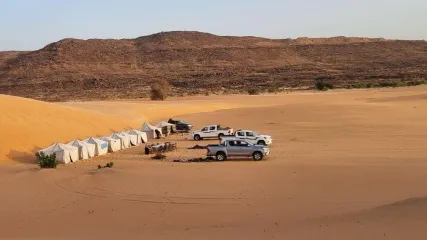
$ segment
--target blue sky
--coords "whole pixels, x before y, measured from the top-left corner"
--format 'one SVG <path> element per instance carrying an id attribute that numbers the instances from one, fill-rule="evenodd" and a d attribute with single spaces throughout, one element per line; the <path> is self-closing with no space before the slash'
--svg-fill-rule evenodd
<path id="1" fill-rule="evenodd" d="M 214 33 L 220 35 L 245 35 L 278 38 L 348 36 L 379 37 L 398 39 L 427 39 L 427 0 L 270 0 L 213 0 L 209 1 L 195 0 L 160 0 L 156 1 L 134 0 L 85 0 L 0 0 L 0 50 L 33 50 L 41 48 L 49 43 L 68 37 L 87 39 L 92 38 L 132 38 L 162 31 L 179 30 L 191 30 Z"/>

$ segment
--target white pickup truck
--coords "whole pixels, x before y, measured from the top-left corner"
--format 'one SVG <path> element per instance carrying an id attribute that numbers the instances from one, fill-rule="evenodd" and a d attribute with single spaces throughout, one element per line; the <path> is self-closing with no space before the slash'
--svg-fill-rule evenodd
<path id="1" fill-rule="evenodd" d="M 225 135 L 221 137 L 221 143 L 225 141 L 226 140 L 244 140 L 249 143 L 255 145 L 268 145 L 272 144 L 273 141 L 271 136 L 267 135 L 261 135 L 256 132 L 249 130 L 237 130 L 234 134 L 230 135 Z"/>
<path id="2" fill-rule="evenodd" d="M 197 141 L 207 138 L 214 138 L 221 139 L 222 136 L 233 134 L 233 129 L 231 128 L 225 127 L 227 128 L 223 128 L 219 125 L 207 125 L 209 126 L 205 126 L 202 130 L 196 131 L 192 131 L 191 134 L 192 138 Z"/>

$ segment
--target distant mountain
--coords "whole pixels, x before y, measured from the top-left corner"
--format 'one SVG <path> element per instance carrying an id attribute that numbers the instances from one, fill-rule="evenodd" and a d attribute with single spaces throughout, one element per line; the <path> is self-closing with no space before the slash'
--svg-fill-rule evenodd
<path id="1" fill-rule="evenodd" d="M 313 87 L 316 78 L 326 78 L 338 85 L 342 86 L 357 81 L 377 81 L 386 80 L 401 81 L 427 77 L 427 41 L 412 41 L 341 37 L 327 38 L 271 39 L 253 37 L 216 36 L 212 34 L 196 32 L 163 32 L 134 39 L 92 39 L 88 40 L 66 39 L 52 43 L 39 50 L 30 52 L 0 52 L 0 93 L 15 95 L 50 101 L 82 99 L 131 98 L 144 97 L 148 92 L 148 87 L 154 79 L 168 79 L 177 91 L 195 93 L 224 88 L 228 89 L 241 90 L 251 86 L 267 87 L 271 86 L 296 88 L 303 87 Z"/>

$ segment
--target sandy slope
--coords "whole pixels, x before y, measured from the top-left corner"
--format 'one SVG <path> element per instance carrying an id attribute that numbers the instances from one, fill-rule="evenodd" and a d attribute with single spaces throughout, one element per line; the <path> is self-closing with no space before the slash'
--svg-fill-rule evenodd
<path id="1" fill-rule="evenodd" d="M 55 142 L 67 142 L 77 138 L 83 139 L 89 136 L 97 136 L 108 135 L 115 131 L 139 127 L 145 120 L 158 119 L 162 118 L 166 121 L 171 116 L 190 113 L 211 111 L 238 107 L 240 105 L 217 102 L 199 101 L 189 103 L 174 101 L 167 101 L 163 103 L 154 103 L 149 101 L 119 102 L 115 101 L 103 102 L 79 102 L 49 103 L 4 95 L 0 95 L 0 123 L 2 134 L 0 153 L 0 163 L 6 160 L 14 160 L 20 162 L 30 162 L 35 160 L 33 152 L 41 148 L 46 147 Z"/>
<path id="2" fill-rule="evenodd" d="M 204 150 L 185 150 L 195 143 L 177 135 L 171 139 L 179 144 L 180 150 L 169 154 L 166 162 L 151 161 L 143 153 L 143 147 L 133 148 L 117 153 L 67 166 L 61 165 L 57 170 L 39 170 L 35 165 L 0 166 L 0 193 L 0 224 L 2 228 L 0 238 L 24 238 L 79 239 L 93 237 L 98 239 L 137 238 L 162 239 L 397 239 L 425 239 L 427 219 L 427 161 L 427 119 L 425 87 L 412 88 L 300 94 L 288 94 L 277 96 L 252 96 L 212 97 L 210 101 L 256 107 L 223 110 L 215 112 L 179 116 L 199 127 L 214 122 L 238 128 L 251 128 L 273 136 L 272 156 L 262 162 L 244 161 L 231 161 L 220 163 L 171 163 L 176 158 L 204 155 Z M 190 100 L 181 100 L 174 103 L 194 105 L 203 103 L 207 100 L 203 97 Z M 115 168 L 98 171 L 95 166 L 114 160 Z M 99 111 L 112 115 L 132 102 L 104 110 Z M 78 103 L 85 108 L 95 108 L 94 103 Z M 117 103 L 105 103 L 111 107 Z"/>
<path id="3" fill-rule="evenodd" d="M 62 142 L 68 141 L 78 137 L 83 138 L 94 135 L 101 134 L 107 134 L 114 130 L 119 130 L 128 126 L 130 122 L 120 118 L 98 113 L 94 113 L 84 110 L 71 108 L 33 100 L 3 95 L 0 95 L 0 124 L 1 128 L 0 153 L 0 161 L 13 159 L 19 161 L 29 161 L 33 160 L 33 151 L 42 147 L 46 147 L 57 141 Z"/>

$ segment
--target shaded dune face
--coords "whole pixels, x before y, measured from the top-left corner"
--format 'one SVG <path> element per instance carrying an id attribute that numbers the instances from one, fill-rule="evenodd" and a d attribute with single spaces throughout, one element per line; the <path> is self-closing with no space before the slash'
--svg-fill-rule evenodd
<path id="1" fill-rule="evenodd" d="M 1 116 L 0 121 L 2 136 L 0 154 L 0 161 L 9 160 L 13 160 L 23 162 L 35 162 L 34 152 L 50 145 L 56 142 L 61 142 L 65 143 L 77 138 L 83 139 L 87 137 L 110 133 L 113 130 L 118 131 L 129 126 L 130 121 L 126 121 L 118 117 L 98 113 L 94 113 L 84 110 L 67 107 L 23 98 L 0 95 L 0 106 Z"/>

